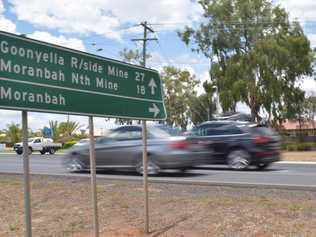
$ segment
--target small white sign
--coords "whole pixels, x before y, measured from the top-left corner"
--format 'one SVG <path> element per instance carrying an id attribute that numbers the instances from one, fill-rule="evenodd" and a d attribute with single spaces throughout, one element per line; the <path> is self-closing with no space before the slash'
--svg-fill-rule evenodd
<path id="1" fill-rule="evenodd" d="M 6 144 L 0 144 L 0 151 L 3 150 L 5 150 L 6 146 Z"/>

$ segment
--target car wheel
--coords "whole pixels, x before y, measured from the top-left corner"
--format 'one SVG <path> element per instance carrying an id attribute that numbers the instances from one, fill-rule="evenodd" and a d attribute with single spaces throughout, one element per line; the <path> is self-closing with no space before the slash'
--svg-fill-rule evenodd
<path id="1" fill-rule="evenodd" d="M 44 155 L 46 152 L 47 151 L 41 150 L 40 153 L 42 155 Z"/>
<path id="2" fill-rule="evenodd" d="M 158 174 L 160 170 L 159 166 L 152 161 L 150 160 L 148 160 L 147 165 L 148 175 L 154 175 Z M 144 171 L 143 165 L 143 161 L 141 159 L 141 162 L 140 160 L 136 166 L 136 170 L 138 173 L 143 175 Z"/>
<path id="3" fill-rule="evenodd" d="M 19 155 L 22 155 L 23 153 L 23 149 L 19 150 L 21 149 L 17 150 L 16 149 L 16 153 Z M 33 149 L 29 147 L 28 150 L 28 154 L 31 155 L 33 150 L 31 150 Z"/>
<path id="4" fill-rule="evenodd" d="M 249 165 L 249 161 L 250 157 L 249 153 L 246 150 L 242 149 L 235 149 L 230 152 L 227 157 L 227 162 L 230 168 L 234 169 L 235 170 L 242 170 L 246 169 Z"/>
<path id="5" fill-rule="evenodd" d="M 190 168 L 181 168 L 178 170 L 182 173 L 186 173 Z"/>
<path id="6" fill-rule="evenodd" d="M 258 170 L 263 170 L 270 166 L 270 163 L 263 163 L 256 165 Z"/>
<path id="7" fill-rule="evenodd" d="M 55 154 L 56 150 L 54 148 L 50 148 L 49 152 L 51 155 Z"/>
<path id="8" fill-rule="evenodd" d="M 23 153 L 23 150 L 16 150 L 16 152 L 19 156 L 20 155 Z"/>
<path id="9" fill-rule="evenodd" d="M 74 173 L 84 171 L 85 169 L 82 164 L 76 161 L 72 161 L 72 162 L 67 163 L 65 166 L 66 169 L 70 172 Z"/>

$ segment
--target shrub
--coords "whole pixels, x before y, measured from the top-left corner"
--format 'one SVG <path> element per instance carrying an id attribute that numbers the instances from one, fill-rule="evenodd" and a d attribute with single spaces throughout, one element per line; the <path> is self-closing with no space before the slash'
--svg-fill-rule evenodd
<path id="1" fill-rule="evenodd" d="M 312 144 L 308 143 L 299 143 L 297 146 L 297 150 L 300 151 L 311 151 L 313 146 Z"/>
<path id="2" fill-rule="evenodd" d="M 67 141 L 69 142 L 65 142 L 63 145 L 63 149 L 67 149 L 71 147 L 78 142 L 76 141 Z"/>
<path id="3" fill-rule="evenodd" d="M 287 150 L 290 151 L 309 151 L 313 150 L 314 146 L 314 144 L 312 143 L 299 143 L 295 144 L 288 144 L 287 146 Z"/>
<path id="4" fill-rule="evenodd" d="M 287 150 L 290 151 L 296 151 L 297 149 L 297 145 L 295 144 L 288 144 L 287 146 Z"/>

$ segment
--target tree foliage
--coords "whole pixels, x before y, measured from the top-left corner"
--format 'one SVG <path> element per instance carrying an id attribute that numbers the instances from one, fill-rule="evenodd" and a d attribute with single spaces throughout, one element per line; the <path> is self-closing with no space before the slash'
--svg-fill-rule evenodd
<path id="1" fill-rule="evenodd" d="M 130 63 L 132 64 L 141 65 L 143 61 L 143 55 L 140 50 L 136 49 L 136 50 L 124 48 L 123 50 L 119 52 L 120 55 L 124 62 Z M 148 59 L 152 56 L 150 54 L 146 54 L 146 59 Z"/>
<path id="2" fill-rule="evenodd" d="M 297 86 L 302 77 L 311 75 L 312 69 L 311 64 L 313 57 L 309 42 L 298 22 L 289 22 L 289 17 L 285 10 L 278 6 L 273 6 L 269 0 L 220 0 L 216 1 L 206 0 L 200 0 L 200 4 L 204 11 L 204 22 L 196 29 L 188 27 L 179 34 L 186 44 L 192 44 L 193 51 L 202 53 L 212 61 L 210 72 L 212 83 L 218 87 L 221 104 L 224 111 L 234 110 L 237 102 L 241 101 L 249 106 L 253 119 L 260 120 L 260 111 L 268 114 L 269 120 L 276 123 L 281 121 L 285 118 L 291 118 L 297 113 L 304 99 L 304 92 Z"/>
<path id="3" fill-rule="evenodd" d="M 214 113 L 215 114 L 217 109 L 216 102 L 214 95 L 216 91 L 216 88 L 210 84 L 205 82 L 203 85 L 205 91 L 206 92 L 197 97 L 192 97 L 190 109 L 191 113 L 191 120 L 194 125 L 198 124 L 202 122 L 207 121 L 213 118 Z"/>
<path id="4" fill-rule="evenodd" d="M 66 122 L 61 122 L 58 127 L 58 130 L 60 134 L 64 134 L 62 135 L 66 137 L 68 136 L 68 137 L 72 136 L 75 131 L 79 128 L 79 123 L 74 121 L 67 120 Z"/>
<path id="5" fill-rule="evenodd" d="M 171 126 L 181 127 L 184 131 L 188 124 L 190 119 L 192 102 L 196 99 L 196 93 L 194 89 L 198 82 L 188 71 L 178 69 L 172 66 L 165 66 L 162 71 L 161 76 L 163 83 L 164 88 L 165 102 L 167 113 L 167 123 Z"/>
<path id="6" fill-rule="evenodd" d="M 74 132 L 80 128 L 80 126 L 78 122 L 72 121 L 68 119 L 66 120 L 68 121 L 64 122 L 52 121 L 53 120 L 49 121 L 49 127 L 52 129 L 53 135 L 52 139 L 55 141 L 66 141 L 71 140 L 74 135 Z"/>
<path id="7" fill-rule="evenodd" d="M 21 141 L 22 133 L 22 131 L 19 125 L 12 122 L 11 124 L 7 124 L 7 128 L 5 130 L 6 137 L 10 143 L 16 143 Z"/>

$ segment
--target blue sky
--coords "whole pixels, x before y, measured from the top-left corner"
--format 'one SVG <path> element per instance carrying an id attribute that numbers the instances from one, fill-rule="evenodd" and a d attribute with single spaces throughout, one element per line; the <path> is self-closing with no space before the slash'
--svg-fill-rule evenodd
<path id="1" fill-rule="evenodd" d="M 190 49 L 184 45 L 175 33 L 186 25 L 197 25 L 201 20 L 202 10 L 196 2 L 191 0 L 161 0 L 157 1 L 135 0 L 66 0 L 9 0 L 0 0 L 0 30 L 21 34 L 27 34 L 28 37 L 61 45 L 120 60 L 119 52 L 125 48 L 134 49 L 141 46 L 131 41 L 132 38 L 142 38 L 142 28 L 136 25 L 145 20 L 152 24 L 152 28 L 157 32 L 151 36 L 159 38 L 159 42 L 149 42 L 148 50 L 152 56 L 147 66 L 160 70 L 163 65 L 173 65 L 180 68 L 187 69 L 197 77 L 201 82 L 208 79 L 209 61 L 201 55 L 192 53 Z M 277 0 L 274 4 L 280 4 L 287 9 L 292 19 L 299 20 L 310 40 L 313 47 L 316 47 L 316 0 Z M 48 124 L 48 120 L 55 120 L 64 121 L 67 116 L 41 113 L 30 113 L 29 120 L 29 125 L 34 131 Z M 19 111 L 0 110 L 0 129 L 4 128 L 10 122 L 20 123 L 21 117 Z M 309 93 L 316 92 L 316 83 L 311 79 L 305 79 L 300 86 Z M 96 130 L 101 131 L 112 125 L 106 124 L 104 118 L 95 118 Z M 78 121 L 84 127 L 88 126 L 86 117 L 71 116 L 72 120 Z M 240 105 L 238 110 L 247 111 L 245 106 Z M 103 51 L 97 51 L 100 47 Z M 201 91 L 201 87 L 196 89 Z"/>

